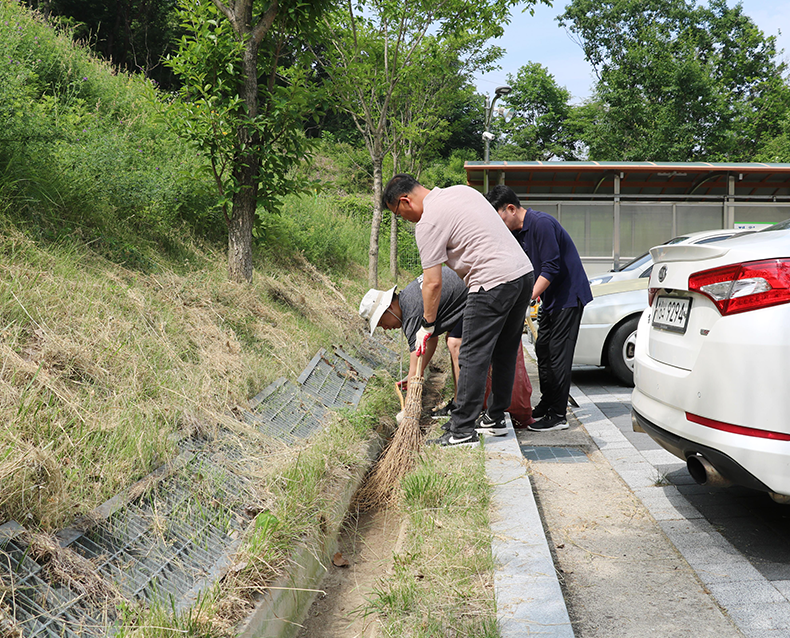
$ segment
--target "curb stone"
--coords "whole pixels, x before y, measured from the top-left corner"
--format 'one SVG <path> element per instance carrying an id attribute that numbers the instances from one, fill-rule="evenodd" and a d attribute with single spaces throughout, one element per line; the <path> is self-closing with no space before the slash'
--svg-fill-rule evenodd
<path id="1" fill-rule="evenodd" d="M 485 437 L 486 473 L 493 486 L 491 514 L 492 550 L 497 565 L 494 580 L 498 622 L 501 638 L 516 638 L 540 636 L 559 638 L 573 638 L 574 634 L 526 467 L 509 414 L 506 414 L 508 433 L 503 437 Z"/>

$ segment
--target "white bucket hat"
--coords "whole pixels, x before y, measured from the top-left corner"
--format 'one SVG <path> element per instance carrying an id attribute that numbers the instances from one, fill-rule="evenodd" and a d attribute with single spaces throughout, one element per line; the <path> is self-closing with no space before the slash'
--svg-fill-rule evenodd
<path id="1" fill-rule="evenodd" d="M 359 316 L 366 320 L 367 319 L 371 337 L 382 316 L 391 303 L 396 287 L 394 287 L 386 291 L 382 291 L 374 289 L 369 290 L 362 299 L 359 309 Z"/>

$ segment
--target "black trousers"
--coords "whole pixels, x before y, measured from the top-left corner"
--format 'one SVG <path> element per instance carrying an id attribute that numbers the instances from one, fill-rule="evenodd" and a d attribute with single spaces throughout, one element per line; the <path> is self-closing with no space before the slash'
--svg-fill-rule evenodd
<path id="1" fill-rule="evenodd" d="M 474 430 L 475 421 L 482 410 L 484 399 L 489 366 L 492 373 L 492 390 L 489 399 L 488 414 L 494 418 L 501 418 L 510 405 L 515 373 L 516 360 L 523 330 L 526 312 L 534 283 L 533 273 L 528 273 L 517 279 L 500 285 L 490 290 L 483 290 L 468 294 L 463 321 L 463 333 L 459 358 L 460 370 L 456 406 L 451 417 L 450 431 L 456 435 L 467 435 Z"/>
<path id="2" fill-rule="evenodd" d="M 583 305 L 579 303 L 576 307 L 565 308 L 551 312 L 542 312 L 539 321 L 539 329 L 535 345 L 541 394 L 540 404 L 553 413 L 562 416 L 566 414 L 567 404 L 571 382 L 571 368 L 583 310 Z"/>

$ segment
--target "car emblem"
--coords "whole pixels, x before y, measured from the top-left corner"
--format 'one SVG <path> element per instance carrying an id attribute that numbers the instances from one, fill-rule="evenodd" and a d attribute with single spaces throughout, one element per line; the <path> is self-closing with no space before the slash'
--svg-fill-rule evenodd
<path id="1" fill-rule="evenodd" d="M 662 266 L 659 271 L 658 274 L 658 278 L 659 282 L 663 282 L 666 278 L 667 270 L 666 266 Z"/>

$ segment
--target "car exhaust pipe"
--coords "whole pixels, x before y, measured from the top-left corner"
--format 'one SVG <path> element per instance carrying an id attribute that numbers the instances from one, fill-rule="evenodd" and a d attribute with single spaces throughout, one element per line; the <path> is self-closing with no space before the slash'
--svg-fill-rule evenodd
<path id="1" fill-rule="evenodd" d="M 769 492 L 770 496 L 776 503 L 785 505 L 790 504 L 790 496 L 776 493 L 774 492 Z"/>
<path id="2" fill-rule="evenodd" d="M 687 467 L 690 474 L 696 483 L 704 486 L 713 487 L 727 487 L 732 485 L 732 481 L 723 476 L 708 460 L 699 454 L 695 454 L 687 458 Z"/>

